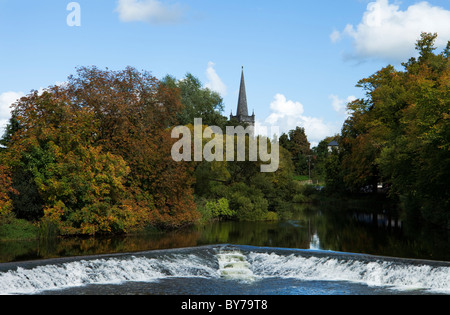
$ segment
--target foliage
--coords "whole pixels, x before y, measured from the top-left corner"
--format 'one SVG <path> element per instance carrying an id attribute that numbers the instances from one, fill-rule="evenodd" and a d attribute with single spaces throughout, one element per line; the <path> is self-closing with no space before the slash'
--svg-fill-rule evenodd
<path id="1" fill-rule="evenodd" d="M 300 193 L 300 184 L 293 179 L 294 168 L 290 153 L 280 146 L 280 161 L 278 170 L 273 173 L 261 173 L 260 168 L 262 163 L 260 159 L 253 161 L 248 160 L 240 162 L 215 161 L 211 162 L 204 161 L 198 164 L 195 171 L 196 180 L 195 193 L 200 197 L 215 203 L 223 198 L 229 201 L 229 208 L 233 215 L 228 216 L 243 221 L 252 221 L 267 220 L 269 211 L 274 213 L 269 216 L 274 219 L 276 213 L 282 216 L 284 212 L 291 210 L 294 196 Z M 257 148 L 265 142 L 270 146 L 270 142 L 267 138 L 257 137 Z M 205 218 L 211 215 L 203 203 L 200 208 Z M 245 147 L 247 157 L 249 153 L 249 139 L 247 135 Z M 223 138 L 223 145 L 232 140 L 229 136 Z"/>
<path id="2" fill-rule="evenodd" d="M 295 168 L 296 174 L 301 175 L 308 175 L 308 157 L 311 153 L 310 144 L 307 138 L 304 128 L 298 127 L 295 129 L 289 131 L 288 135 L 284 133 L 280 136 L 280 145 L 290 152 Z"/>
<path id="3" fill-rule="evenodd" d="M 148 73 L 141 73 L 132 68 L 121 71 L 103 71 L 94 67 L 79 69 L 76 76 L 70 76 L 66 85 L 51 87 L 42 93 L 35 91 L 15 104 L 14 112 L 17 125 L 14 134 L 3 138 L 8 139 L 4 160 L 13 173 L 13 186 L 20 194 L 15 203 L 14 213 L 29 220 L 40 220 L 43 230 L 56 225 L 62 234 L 83 234 L 120 233 L 149 224 L 174 227 L 194 222 L 197 218 L 191 187 L 193 180 L 191 172 L 186 165 L 174 163 L 170 155 L 173 142 L 170 136 L 170 127 L 177 124 L 176 114 L 181 108 L 178 91 L 162 85 Z"/>
<path id="4" fill-rule="evenodd" d="M 264 198 L 264 194 L 259 190 L 240 182 L 233 185 L 228 189 L 227 194 L 230 200 L 230 207 L 235 210 L 237 214 L 237 218 L 241 221 L 258 221 L 263 220 L 267 218 L 268 210 L 268 201 Z"/>
<path id="5" fill-rule="evenodd" d="M 18 193 L 11 187 L 12 183 L 10 173 L 4 165 L 0 165 L 0 224 L 2 219 L 8 216 L 11 212 L 13 208 L 13 204 L 9 194 Z"/>
<path id="6" fill-rule="evenodd" d="M 390 187 L 390 197 L 404 200 L 409 199 L 408 204 L 415 204 L 423 218 L 437 224 L 450 227 L 450 197 L 448 188 L 450 176 L 450 114 L 450 62 L 447 49 L 440 54 L 436 54 L 434 44 L 438 34 L 423 33 L 416 46 L 419 52 L 419 58 L 412 58 L 404 64 L 404 71 L 399 71 L 391 66 L 387 66 L 368 78 L 361 80 L 357 85 L 366 91 L 367 98 L 354 101 L 348 107 L 352 114 L 343 127 L 340 141 L 341 147 L 339 155 L 329 161 L 329 172 L 327 177 L 329 184 L 335 186 L 340 182 L 348 191 L 360 191 L 363 187 L 373 186 L 381 182 Z"/>
<path id="7" fill-rule="evenodd" d="M 221 115 L 224 109 L 223 100 L 219 94 L 207 88 L 203 88 L 199 79 L 189 73 L 181 80 L 177 80 L 173 77 L 168 75 L 162 81 L 163 84 L 169 87 L 180 89 L 180 100 L 183 105 L 182 109 L 177 115 L 180 125 L 184 125 L 193 124 L 195 118 L 202 118 L 204 125 L 225 127 L 223 126 L 227 123 L 226 118 Z"/>
<path id="8" fill-rule="evenodd" d="M 10 216 L 9 218 L 5 219 L 6 218 L 0 219 L 0 224 L 0 240 L 3 241 L 31 240 L 38 239 L 38 231 L 37 227 L 27 220 L 19 219 Z M 1 246 L 5 246 L 3 243 Z"/>
<path id="9" fill-rule="evenodd" d="M 212 217 L 217 218 L 225 219 L 229 219 L 233 218 L 236 214 L 236 212 L 231 210 L 229 206 L 229 202 L 226 198 L 222 198 L 216 201 L 209 201 L 206 205 L 206 209 L 211 213 Z"/>
<path id="10" fill-rule="evenodd" d="M 201 215 L 204 220 L 233 219 L 252 221 L 279 218 L 291 209 L 291 203 L 307 201 L 298 182 L 293 179 L 294 167 L 291 151 L 280 147 L 280 167 L 276 173 L 261 173 L 262 160 L 235 162 L 223 161 L 184 163 L 175 162 L 171 157 L 172 147 L 176 140 L 171 137 L 172 128 L 182 123 L 192 129 L 193 118 L 203 118 L 203 123 L 223 127 L 227 124 L 235 125 L 221 115 L 223 104 L 220 95 L 202 87 L 198 79 L 189 74 L 183 80 L 177 81 L 168 75 L 161 83 L 148 73 L 129 68 L 122 71 L 101 70 L 95 67 L 81 68 L 62 85 L 50 87 L 43 91 L 34 91 L 14 104 L 12 116 L 2 140 L 0 176 L 0 210 L 3 217 L 22 219 L 35 223 L 41 238 L 48 238 L 56 234 L 69 235 L 88 235 L 125 233 L 148 226 L 175 228 L 197 222 Z M 309 144 L 303 129 L 298 128 L 290 133 L 289 148 L 299 158 L 309 152 Z M 257 137 L 257 149 L 263 144 L 273 145 L 268 138 Z M 250 138 L 246 137 L 245 149 L 248 157 Z M 225 136 L 221 142 L 225 146 L 232 138 Z M 209 139 L 204 139 L 204 147 Z"/>

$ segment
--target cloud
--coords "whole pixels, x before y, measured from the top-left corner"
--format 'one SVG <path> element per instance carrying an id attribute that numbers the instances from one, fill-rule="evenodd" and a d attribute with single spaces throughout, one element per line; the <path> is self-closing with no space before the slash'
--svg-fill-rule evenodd
<path id="1" fill-rule="evenodd" d="M 357 98 L 354 96 L 350 96 L 346 98 L 348 99 L 342 99 L 338 97 L 340 96 L 334 95 L 330 95 L 329 97 L 332 101 L 332 106 L 334 110 L 338 113 L 346 116 L 346 119 L 349 115 L 349 113 L 347 109 L 347 104 L 356 100 Z"/>
<path id="2" fill-rule="evenodd" d="M 26 96 L 23 92 L 18 92 L 11 91 L 0 94 L 0 137 L 2 136 L 6 126 L 8 124 L 11 117 L 11 105 L 22 98 Z M 66 81 L 56 81 L 54 85 L 64 87 L 69 83 Z M 48 89 L 48 88 L 40 87 L 37 91 L 39 96 Z"/>
<path id="3" fill-rule="evenodd" d="M 119 14 L 119 19 L 124 22 L 145 22 L 156 25 L 165 24 L 175 24 L 181 21 L 185 10 L 178 4 L 166 4 L 158 0 L 119 0 L 116 10 Z"/>
<path id="4" fill-rule="evenodd" d="M 348 24 L 342 32 L 335 30 L 330 36 L 331 42 L 337 42 L 345 37 L 350 37 L 353 41 L 354 51 L 351 57 L 358 59 L 368 59 L 372 58 L 393 61 L 405 61 L 415 54 L 415 44 L 420 37 L 421 32 L 438 33 L 439 37 L 435 44 L 442 49 L 450 38 L 450 11 L 440 7 L 433 6 L 427 2 L 421 2 L 411 5 L 403 12 L 398 5 L 389 3 L 389 0 L 377 0 L 368 4 L 367 9 L 363 16 L 361 23 L 356 26 Z"/>
<path id="5" fill-rule="evenodd" d="M 0 137 L 2 136 L 6 126 L 8 124 L 9 120 L 11 117 L 11 110 L 10 106 L 22 97 L 24 96 L 24 93 L 20 92 L 7 92 L 0 94 Z"/>
<path id="6" fill-rule="evenodd" d="M 260 125 L 271 126 L 278 126 L 280 130 L 280 134 L 289 132 L 299 126 L 305 128 L 305 131 L 309 140 L 313 146 L 317 145 L 321 140 L 338 132 L 341 126 L 325 123 L 322 119 L 308 116 L 306 116 L 304 106 L 299 102 L 288 100 L 283 94 L 276 94 L 270 105 L 271 113 L 266 119 L 264 124 L 256 123 L 256 132 L 261 129 Z"/>
<path id="7" fill-rule="evenodd" d="M 333 43 L 334 43 L 338 42 L 341 38 L 342 37 L 340 32 L 336 30 L 335 30 L 330 34 L 330 38 Z"/>
<path id="8" fill-rule="evenodd" d="M 206 71 L 207 79 L 208 77 L 209 82 L 205 84 L 205 87 L 220 94 L 222 97 L 226 96 L 227 92 L 227 87 L 223 82 L 219 76 L 214 68 L 215 64 L 212 62 L 208 62 L 208 67 Z"/>

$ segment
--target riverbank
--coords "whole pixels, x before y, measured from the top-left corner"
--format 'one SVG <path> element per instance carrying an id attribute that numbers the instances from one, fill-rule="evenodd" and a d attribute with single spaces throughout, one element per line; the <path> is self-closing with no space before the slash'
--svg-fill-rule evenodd
<path id="1" fill-rule="evenodd" d="M 47 239 L 37 239 L 25 241 L 9 241 L 0 243 L 0 262 L 12 262 L 69 257 L 90 256 L 121 253 L 132 253 L 165 249 L 193 247 L 206 245 L 227 244 L 333 251 L 418 259 L 450 261 L 450 232 L 419 224 L 403 219 L 401 214 L 373 202 L 353 202 L 346 203 L 331 202 L 319 204 L 304 204 L 291 217 L 273 221 L 246 222 L 232 221 L 216 221 L 169 231 L 148 230 L 141 233 L 124 235 L 71 237 L 62 237 Z"/>
<path id="2" fill-rule="evenodd" d="M 339 195 L 322 192 L 314 186 L 306 186 L 303 190 L 303 194 L 297 196 L 298 203 L 292 203 L 288 211 L 272 212 L 268 212 L 267 216 L 262 220 L 252 222 L 275 222 L 289 220 L 301 212 L 305 207 L 314 206 L 319 206 L 332 212 L 338 211 L 342 213 L 347 212 L 351 212 L 356 209 L 375 209 L 381 213 L 388 211 L 391 213 L 395 212 L 397 216 L 405 215 L 399 204 L 387 199 L 385 195 L 381 194 L 367 194 Z M 38 228 L 39 224 L 21 219 L 17 219 L 12 215 L 0 221 L 0 242 L 28 241 L 39 240 L 40 238 L 49 239 L 60 237 L 56 234 L 42 235 L 43 231 Z M 148 226 L 142 229 L 133 231 L 129 233 L 113 234 L 101 234 L 96 236 L 101 238 L 108 237 L 143 235 L 163 233 L 168 233 L 185 230 L 186 226 L 181 228 L 168 230 L 159 228 L 152 226 Z M 227 219 L 222 220 L 217 217 L 212 217 L 210 213 L 205 211 L 205 204 L 198 204 L 198 210 L 201 214 L 201 218 L 197 223 L 189 226 L 208 225 L 213 224 L 219 221 L 228 221 L 235 222 L 240 220 Z M 81 235 L 64 236 L 65 239 L 79 239 Z M 87 235 L 82 238 L 89 238 Z"/>
<path id="3" fill-rule="evenodd" d="M 0 242 L 12 241 L 27 240 L 34 240 L 39 238 L 39 231 L 38 227 L 34 224 L 28 221 L 22 219 L 18 219 L 11 217 L 3 220 L 3 222 L 0 222 Z"/>

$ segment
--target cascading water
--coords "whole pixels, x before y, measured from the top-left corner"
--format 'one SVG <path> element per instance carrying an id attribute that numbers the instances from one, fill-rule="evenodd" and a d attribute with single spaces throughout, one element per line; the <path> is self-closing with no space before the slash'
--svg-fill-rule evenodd
<path id="1" fill-rule="evenodd" d="M 255 277 L 251 270 L 251 266 L 248 262 L 246 256 L 240 251 L 222 251 L 217 254 L 219 265 L 220 274 L 223 278 L 231 280 L 254 281 Z"/>
<path id="2" fill-rule="evenodd" d="M 174 254 L 160 257 L 132 256 L 121 256 L 89 260 L 84 260 L 44 265 L 27 268 L 20 267 L 6 272 L 0 272 L 0 294 L 31 294 L 49 290 L 58 290 L 95 284 L 118 284 L 128 282 L 153 282 L 165 278 L 178 277 L 182 278 L 191 277 L 218 277 L 218 269 L 200 256 L 192 254 Z"/>
<path id="3" fill-rule="evenodd" d="M 66 290 L 81 290 L 92 285 L 109 287 L 114 286 L 114 294 L 121 294 L 121 287 L 140 284 L 146 288 L 139 290 L 152 293 L 157 286 L 157 293 L 176 292 L 178 287 L 183 286 L 183 293 L 209 294 L 213 293 L 242 294 L 309 294 L 309 290 L 316 292 L 330 293 L 328 287 L 333 286 L 331 294 L 349 292 L 366 293 L 370 294 L 392 292 L 427 294 L 443 293 L 450 294 L 450 263 L 429 262 L 327 252 L 261 248 L 225 245 L 124 255 L 98 257 L 87 259 L 70 259 L 12 264 L 0 264 L 0 294 L 39 294 L 47 292 L 57 293 Z M 198 291 L 207 282 L 213 290 Z"/>
<path id="4" fill-rule="evenodd" d="M 374 287 L 388 287 L 399 290 L 432 290 L 450 293 L 450 267 L 436 267 L 429 265 L 416 265 L 405 263 L 379 260 L 369 261 L 352 258 L 314 257 L 305 257 L 293 255 L 287 256 L 283 256 L 275 254 L 259 253 L 249 253 L 249 259 L 254 273 L 263 278 L 276 277 L 285 279 L 290 278 L 305 281 L 341 281 L 359 283 Z"/>

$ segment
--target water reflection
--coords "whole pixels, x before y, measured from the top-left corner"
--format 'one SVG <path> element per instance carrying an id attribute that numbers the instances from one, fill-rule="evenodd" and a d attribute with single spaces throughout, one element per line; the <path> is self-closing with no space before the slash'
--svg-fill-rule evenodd
<path id="1" fill-rule="evenodd" d="M 154 233 L 106 238 L 81 238 L 59 239 L 51 241 L 15 242 L 0 243 L 0 262 L 6 262 L 74 256 L 83 256 L 116 253 L 136 252 L 159 249 L 165 249 L 220 244 L 251 245 L 256 246 L 338 251 L 397 257 L 450 261 L 450 240 L 449 233 L 415 225 L 411 222 L 403 222 L 400 216 L 393 211 L 381 208 L 368 210 L 364 208 L 347 209 L 334 205 L 328 207 L 306 206 L 279 222 L 222 222 L 190 228 L 185 230 L 166 233 Z"/>
<path id="2" fill-rule="evenodd" d="M 311 239 L 309 247 L 310 250 L 320 250 L 322 249 L 320 245 L 320 240 L 318 234 L 314 234 Z"/>
<path id="3" fill-rule="evenodd" d="M 402 221 L 397 217 L 393 217 L 392 215 L 373 213 L 361 213 L 355 212 L 354 214 L 353 212 L 353 217 L 359 222 L 371 224 L 375 225 L 381 228 L 401 228 L 402 224 Z"/>

